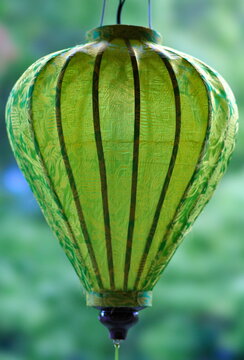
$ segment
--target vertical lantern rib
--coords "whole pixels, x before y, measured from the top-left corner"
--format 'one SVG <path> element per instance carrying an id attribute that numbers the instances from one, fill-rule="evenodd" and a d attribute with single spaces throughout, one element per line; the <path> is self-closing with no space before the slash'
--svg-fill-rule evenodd
<path id="1" fill-rule="evenodd" d="M 162 189 L 156 209 L 151 227 L 147 238 L 146 243 L 142 257 L 140 263 L 135 283 L 134 288 L 137 289 L 142 273 L 144 265 L 146 262 L 153 240 L 156 230 L 163 205 L 170 182 L 171 177 L 174 169 L 175 163 L 177 157 L 180 139 L 181 125 L 181 107 L 180 92 L 178 82 L 174 71 L 172 66 L 169 61 L 166 55 L 158 51 L 154 50 L 159 56 L 163 62 L 167 70 L 171 80 L 174 93 L 175 101 L 175 135 L 173 148 L 169 165 Z M 151 49 L 150 45 L 147 47 Z"/>
<path id="2" fill-rule="evenodd" d="M 29 116 L 30 121 L 29 121 L 31 133 L 32 133 L 34 145 L 45 177 L 53 194 L 54 194 L 54 199 L 61 213 L 69 234 L 77 248 L 78 249 L 80 248 L 79 247 L 74 234 L 73 230 L 67 217 L 62 208 L 62 204 L 61 203 L 58 195 L 56 192 L 51 179 L 48 173 L 40 148 L 36 135 L 33 123 L 33 101 L 32 103 L 33 98 L 32 97 L 34 90 L 35 85 L 37 78 L 48 64 L 54 59 L 52 57 L 39 71 L 35 76 L 33 83 L 30 88 L 29 93 L 28 102 L 29 100 L 29 110 L 30 118 Z M 82 262 L 82 265 L 85 266 L 85 262 L 81 254 L 79 254 Z M 91 279 L 89 279 L 90 284 L 92 285 Z"/>
<path id="3" fill-rule="evenodd" d="M 112 245 L 111 232 L 110 219 L 108 199 L 108 189 L 107 182 L 106 167 L 103 146 L 102 141 L 100 121 L 99 102 L 99 76 L 101 65 L 103 55 L 108 45 L 106 45 L 99 52 L 96 57 L 93 75 L 93 88 L 92 92 L 93 106 L 93 116 L 94 132 L 96 144 L 100 175 L 101 182 L 101 186 L 103 209 L 104 223 L 107 253 L 107 257 L 108 269 L 110 277 L 110 285 L 112 290 L 115 290 L 114 271 L 113 257 L 112 250 Z"/>
<path id="4" fill-rule="evenodd" d="M 183 59 L 191 66 L 201 79 L 205 87 L 207 95 L 208 101 L 208 121 L 206 133 L 202 146 L 195 170 L 181 198 L 173 216 L 172 220 L 168 226 L 166 233 L 159 247 L 153 263 L 152 263 L 147 276 L 145 277 L 145 281 L 142 287 L 153 287 L 153 285 L 149 286 L 148 280 L 154 273 L 155 278 L 155 268 L 157 264 L 167 242 L 168 237 L 170 232 L 171 226 L 179 211 L 183 199 L 187 197 L 187 194 L 194 180 L 203 161 L 204 156 L 206 152 L 206 147 L 208 146 L 211 126 L 212 124 L 212 105 L 207 83 L 203 76 L 200 74 L 192 63 L 186 59 Z M 172 54 L 177 55 L 177 54 L 171 51 Z M 168 263 L 171 258 L 171 256 L 167 262 Z"/>
<path id="5" fill-rule="evenodd" d="M 138 66 L 135 52 L 129 40 L 125 40 L 126 45 L 128 49 L 131 61 L 133 71 L 134 83 L 134 89 L 135 103 L 134 107 L 135 111 L 134 120 L 134 134 L 133 157 L 132 171 L 131 194 L 131 198 L 130 209 L 128 230 L 125 261 L 124 272 L 124 289 L 126 290 L 128 286 L 128 280 L 130 268 L 131 260 L 132 246 L 134 229 L 135 221 L 136 201 L 137 193 L 138 171 L 139 157 L 139 147 L 140 125 L 140 83 Z"/>
<path id="6" fill-rule="evenodd" d="M 83 234 L 88 251 L 93 267 L 99 288 L 103 289 L 103 285 L 97 262 L 94 251 L 88 231 L 83 212 L 82 207 L 80 202 L 77 188 L 72 169 L 70 163 L 65 143 L 63 129 L 62 125 L 61 106 L 61 91 L 64 75 L 67 68 L 70 62 L 76 53 L 72 53 L 66 60 L 63 66 L 59 76 L 57 84 L 56 99 L 56 118 L 57 128 L 59 139 L 61 152 L 66 171 L 69 181 L 73 196 L 73 198 L 79 218 L 81 230 Z"/>

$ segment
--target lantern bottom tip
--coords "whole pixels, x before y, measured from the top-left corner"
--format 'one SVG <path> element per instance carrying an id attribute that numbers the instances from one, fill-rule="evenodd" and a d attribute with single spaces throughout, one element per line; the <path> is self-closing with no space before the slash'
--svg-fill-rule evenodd
<path id="1" fill-rule="evenodd" d="M 100 308 L 99 321 L 109 330 L 110 338 L 115 342 L 121 341 L 126 339 L 127 335 L 129 329 L 136 324 L 139 320 L 138 311 L 143 309 L 143 307 L 134 308 L 124 307 L 108 307 L 106 308 Z"/>

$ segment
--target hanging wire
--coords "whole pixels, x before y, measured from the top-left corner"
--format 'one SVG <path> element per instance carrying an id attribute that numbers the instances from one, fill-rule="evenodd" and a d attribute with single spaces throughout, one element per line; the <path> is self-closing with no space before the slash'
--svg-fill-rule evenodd
<path id="1" fill-rule="evenodd" d="M 105 12 L 106 6 L 106 0 L 103 0 L 102 14 L 101 15 L 100 22 L 100 26 L 102 26 L 104 21 Z"/>
<path id="2" fill-rule="evenodd" d="M 151 0 L 148 0 L 148 21 L 149 27 L 151 30 L 152 26 L 152 19 L 151 4 Z"/>
<path id="3" fill-rule="evenodd" d="M 119 3 L 117 13 L 117 24 L 121 24 L 121 15 L 123 6 L 126 0 L 119 0 Z"/>

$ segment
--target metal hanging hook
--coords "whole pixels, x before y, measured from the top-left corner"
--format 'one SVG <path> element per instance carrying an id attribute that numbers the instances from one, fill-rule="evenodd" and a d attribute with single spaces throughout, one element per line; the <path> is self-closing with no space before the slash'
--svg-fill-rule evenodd
<path id="1" fill-rule="evenodd" d="M 119 0 L 119 3 L 117 13 L 117 24 L 121 24 L 121 15 L 123 6 L 126 0 Z"/>
<path id="2" fill-rule="evenodd" d="M 124 4 L 126 0 L 119 0 L 119 3 L 117 13 L 117 24 L 121 24 L 121 15 L 123 7 Z M 148 0 L 148 24 L 149 28 L 152 28 L 152 17 L 151 4 L 151 0 Z"/>
<path id="3" fill-rule="evenodd" d="M 101 16 L 100 21 L 100 26 L 102 26 L 104 21 L 105 12 L 106 6 L 106 0 L 103 0 L 103 4 Z"/>

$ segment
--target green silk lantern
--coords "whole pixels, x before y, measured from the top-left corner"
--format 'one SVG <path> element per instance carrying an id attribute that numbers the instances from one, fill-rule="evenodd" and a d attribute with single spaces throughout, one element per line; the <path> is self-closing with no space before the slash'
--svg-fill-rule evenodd
<path id="1" fill-rule="evenodd" d="M 87 305 L 102 308 L 139 308 L 150 306 L 153 288 L 186 233 L 211 197 L 216 186 L 224 173 L 234 146 L 234 141 L 237 128 L 237 108 L 230 88 L 218 73 L 199 60 L 175 50 L 160 45 L 160 35 L 151 29 L 125 25 L 112 25 L 98 28 L 88 32 L 88 43 L 45 56 L 32 65 L 22 76 L 14 87 L 9 98 L 6 114 L 9 138 L 17 161 L 33 191 L 48 223 L 58 238 L 87 292 Z"/>

